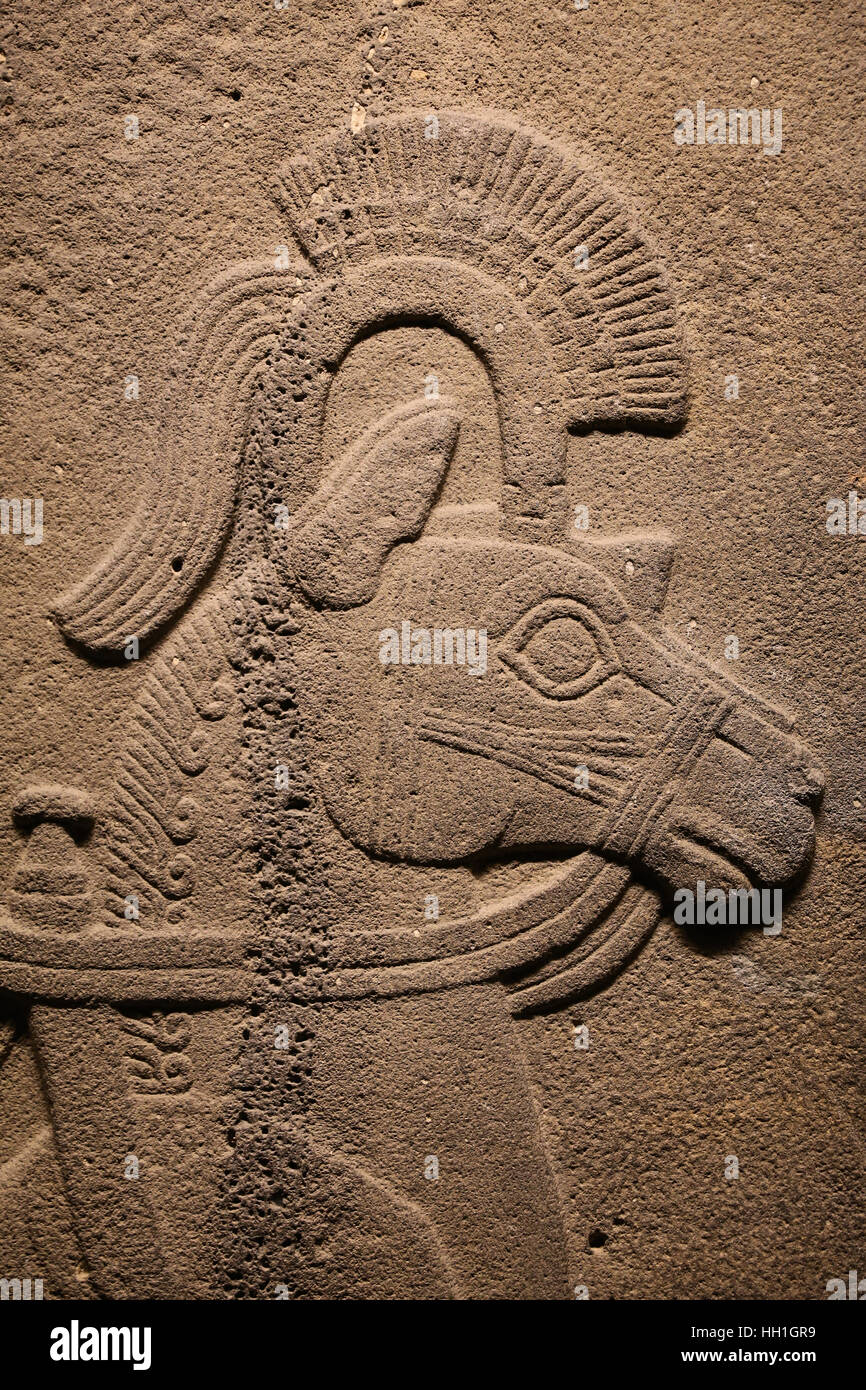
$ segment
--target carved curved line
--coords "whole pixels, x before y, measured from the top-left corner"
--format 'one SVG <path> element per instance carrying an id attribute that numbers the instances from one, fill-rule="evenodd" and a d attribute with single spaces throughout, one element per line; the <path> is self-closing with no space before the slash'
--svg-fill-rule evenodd
<path id="1" fill-rule="evenodd" d="M 172 775 L 175 768 L 188 777 L 196 776 L 207 767 L 209 760 L 202 754 L 193 761 L 190 757 L 190 744 L 198 731 L 194 725 L 191 733 L 187 733 L 183 742 L 169 729 L 160 725 L 160 717 L 163 713 L 159 708 L 156 716 L 142 702 L 136 711 L 137 720 L 140 728 L 145 730 L 155 742 L 161 741 L 166 753 L 172 760 Z M 200 740 L 207 750 L 207 740 L 203 733 Z M 181 734 L 187 731 L 181 730 Z"/>
<path id="2" fill-rule="evenodd" d="M 346 966 L 403 964 L 456 955 L 498 942 L 558 915 L 586 893 L 608 865 L 607 861 L 590 852 L 584 852 L 557 870 L 552 880 L 541 887 L 523 887 L 512 895 L 466 917 L 426 926 L 418 936 L 412 929 L 347 931 L 337 935 L 330 947 L 329 965 L 335 969 Z"/>
<path id="3" fill-rule="evenodd" d="M 550 511 L 552 489 L 562 489 L 562 496 L 552 499 L 564 507 L 565 421 L 560 408 L 560 389 L 551 366 L 549 355 L 533 322 L 509 292 L 483 271 L 444 258 L 411 256 L 399 260 L 382 258 L 348 270 L 342 280 L 325 285 L 304 307 L 303 320 L 315 320 L 315 327 L 294 330 L 302 351 L 284 368 L 297 391 L 302 387 L 301 377 L 309 364 L 326 365 L 332 375 L 317 383 L 310 395 L 293 444 L 291 465 L 299 479 L 318 476 L 322 429 L 331 381 L 351 349 L 375 332 L 408 322 L 446 328 L 475 349 L 482 359 L 494 385 L 503 447 L 505 479 L 529 505 L 529 510 L 542 517 Z"/>
<path id="4" fill-rule="evenodd" d="M 492 944 L 474 948 L 461 942 L 458 954 L 419 960 L 418 954 L 424 943 L 415 941 L 415 958 L 412 962 L 388 967 L 345 967 L 336 961 L 322 983 L 327 998 L 391 997 L 495 979 L 530 966 L 557 950 L 562 950 L 586 936 L 620 896 L 629 882 L 630 872 L 625 866 L 605 864 L 584 893 L 563 911 L 530 929 L 508 935 Z"/>
<path id="5" fill-rule="evenodd" d="M 153 795 L 142 782 L 126 773 L 120 775 L 119 786 L 129 795 L 133 797 L 143 813 L 157 825 L 168 842 L 175 844 L 187 843 L 196 837 L 197 827 L 183 833 L 183 837 L 179 838 L 177 831 L 173 832 L 171 827 L 178 825 L 177 818 L 162 801 Z M 174 802 L 174 810 L 184 797 L 182 793 Z"/>
<path id="6" fill-rule="evenodd" d="M 613 784 L 606 790 L 616 791 L 620 783 L 632 774 L 632 765 L 641 755 L 637 750 L 596 754 L 587 741 L 578 737 L 569 737 L 564 730 L 561 735 L 547 737 L 528 728 L 522 730 L 513 725 L 493 720 L 464 720 L 443 716 L 434 707 L 423 709 L 421 726 L 440 735 L 458 735 L 479 744 L 493 745 L 538 761 L 541 752 L 549 754 L 553 767 L 568 776 L 571 790 L 575 765 L 585 764 L 602 783 Z"/>
<path id="7" fill-rule="evenodd" d="M 278 338 L 279 327 L 298 292 L 292 281 L 302 276 L 267 265 L 247 263 L 225 273 L 203 293 L 187 321 L 185 366 L 168 391 L 166 446 L 154 451 L 172 461 L 161 465 L 150 492 L 137 511 L 128 530 L 88 576 L 59 599 L 54 610 L 65 635 L 94 649 L 120 651 L 129 634 L 145 639 L 165 624 L 196 590 L 220 552 L 233 516 L 240 450 L 249 410 L 249 389 Z M 184 431 L 184 445 L 178 445 L 172 431 Z M 181 562 L 180 572 L 172 570 L 171 560 Z"/>
<path id="8" fill-rule="evenodd" d="M 469 734 L 448 733 L 425 724 L 418 729 L 418 737 L 423 740 L 492 760 L 526 774 L 573 795 L 579 795 L 593 803 L 610 808 L 616 803 L 609 797 L 602 795 L 601 789 L 577 788 L 573 779 L 536 759 L 514 751 L 493 742 L 484 743 Z"/>
<path id="9" fill-rule="evenodd" d="M 166 849 L 161 849 L 157 841 L 151 847 L 154 857 L 168 861 L 163 868 L 158 864 L 153 864 L 140 854 L 137 845 L 125 844 L 115 839 L 112 844 L 112 851 L 115 857 L 123 859 L 138 875 L 165 899 L 176 901 L 188 896 L 191 891 L 194 880 L 191 861 L 186 855 L 178 854 L 167 857 L 176 846 L 171 845 Z M 170 864 L 183 860 L 191 866 L 186 877 L 192 880 L 184 892 L 178 891 L 178 885 L 183 885 L 183 878 L 173 878 L 168 871 Z M 141 827 L 146 830 L 146 825 L 142 818 L 138 817 Z"/>
<path id="10" fill-rule="evenodd" d="M 209 422 L 203 422 L 186 443 L 186 451 L 207 460 L 215 451 L 210 440 L 224 428 L 221 460 L 211 459 L 203 488 L 197 481 L 198 472 L 190 474 L 175 453 L 164 491 L 168 498 L 168 519 L 160 524 L 162 495 L 144 501 L 129 530 L 96 576 L 101 586 L 88 612 L 88 630 L 72 631 L 68 624 L 63 628 L 68 634 L 97 648 L 121 650 L 129 633 L 145 640 L 188 600 L 219 554 L 233 516 L 238 477 L 241 428 L 233 418 L 234 401 L 223 409 L 222 401 L 216 401 Z M 242 362 L 235 391 L 222 393 L 244 397 L 249 381 L 260 369 L 268 349 L 278 341 L 270 327 L 255 342 L 250 351 L 255 363 L 252 369 Z M 114 631 L 110 642 L 101 639 L 108 623 Z M 182 568 L 178 574 L 171 567 L 174 560 L 182 560 Z M 123 545 L 136 547 L 128 555 Z"/>
<path id="11" fill-rule="evenodd" d="M 50 1125 L 43 1125 L 8 1158 L 0 1164 L 0 1188 L 7 1186 L 19 1187 L 33 1159 L 51 1152 L 53 1145 L 53 1135 Z"/>
<path id="12" fill-rule="evenodd" d="M 126 832 L 135 838 L 136 843 L 145 853 L 156 854 L 164 853 L 167 847 L 163 843 L 163 830 L 157 818 L 145 808 L 138 795 L 138 790 L 134 783 L 130 786 L 122 782 L 118 785 L 113 809 L 115 827 Z"/>
<path id="13" fill-rule="evenodd" d="M 661 913 L 660 904 L 651 890 L 630 879 L 621 895 L 599 918 L 588 933 L 564 946 L 556 945 L 543 958 L 516 972 L 509 972 L 503 977 L 508 992 L 519 993 L 564 975 L 567 969 L 581 964 L 591 957 L 597 958 L 600 951 L 619 934 L 632 916 L 633 912 L 645 902 L 652 902 L 657 916 Z"/>
<path id="14" fill-rule="evenodd" d="M 395 1188 L 387 1181 L 374 1173 L 333 1145 L 313 1139 L 308 1133 L 299 1129 L 295 1131 L 309 1149 L 323 1162 L 345 1170 L 371 1187 L 409 1218 L 410 1224 L 420 1229 L 434 1247 L 440 1260 L 445 1277 L 455 1299 L 460 1300 L 466 1296 L 451 1263 L 449 1255 L 435 1224 L 421 1206 Z"/>
<path id="15" fill-rule="evenodd" d="M 661 906 L 647 890 L 636 889 L 642 896 L 630 913 L 600 945 L 572 966 L 557 972 L 541 983 L 522 986 L 510 994 L 510 1005 L 515 1016 L 521 1016 L 547 1008 L 559 1007 L 601 989 L 610 984 L 637 955 L 653 934 L 661 915 Z"/>

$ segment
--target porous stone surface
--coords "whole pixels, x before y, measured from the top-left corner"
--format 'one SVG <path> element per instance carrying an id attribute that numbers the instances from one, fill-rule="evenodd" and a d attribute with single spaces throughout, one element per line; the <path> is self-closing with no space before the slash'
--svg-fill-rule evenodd
<path id="1" fill-rule="evenodd" d="M 0 1279 L 42 1281 L 46 1298 L 824 1299 L 863 1262 L 862 958 L 866 776 L 860 574 L 866 529 L 859 392 L 864 214 L 855 176 L 862 139 L 856 6 L 738 5 L 411 1 L 49 8 L 19 0 L 1 27 L 0 114 L 6 137 L 2 320 L 4 753 L 0 782 Z"/>

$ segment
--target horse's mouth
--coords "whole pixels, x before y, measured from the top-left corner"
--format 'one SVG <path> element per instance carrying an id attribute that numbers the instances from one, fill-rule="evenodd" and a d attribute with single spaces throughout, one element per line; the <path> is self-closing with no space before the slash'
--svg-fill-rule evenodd
<path id="1" fill-rule="evenodd" d="M 647 866 L 674 891 L 685 888 L 694 889 L 698 881 L 725 890 L 783 886 L 793 880 L 802 864 L 808 861 L 814 836 L 798 834 L 796 846 L 775 843 L 754 833 L 745 831 L 701 809 L 700 814 L 679 816 L 676 820 L 662 825 L 648 841 L 644 856 Z"/>
<path id="2" fill-rule="evenodd" d="M 682 858 L 692 861 L 699 870 L 704 881 L 721 887 L 750 888 L 757 877 L 754 850 L 733 828 L 720 825 L 711 829 L 703 824 L 688 823 L 671 830 L 668 836 L 678 844 Z"/>

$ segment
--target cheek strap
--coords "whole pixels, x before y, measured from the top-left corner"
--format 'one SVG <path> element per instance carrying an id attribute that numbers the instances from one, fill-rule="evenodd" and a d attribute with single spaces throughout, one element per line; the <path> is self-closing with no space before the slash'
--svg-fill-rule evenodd
<path id="1" fill-rule="evenodd" d="M 631 859 L 640 853 L 655 825 L 675 795 L 681 782 L 704 752 L 732 707 L 732 702 L 711 685 L 702 683 L 696 691 L 677 706 L 663 731 L 656 748 L 644 757 L 639 774 L 614 812 L 602 841 L 600 852 Z"/>

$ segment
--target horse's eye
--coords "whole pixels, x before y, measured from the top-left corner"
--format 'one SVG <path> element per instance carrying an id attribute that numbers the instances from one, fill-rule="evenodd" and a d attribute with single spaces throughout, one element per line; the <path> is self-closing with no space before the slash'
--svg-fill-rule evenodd
<path id="1" fill-rule="evenodd" d="M 552 598 L 528 611 L 503 639 L 498 648 L 499 657 L 524 681 L 545 696 L 556 699 L 572 699 L 588 692 L 620 669 L 613 645 L 597 617 L 588 609 L 573 599 Z"/>

